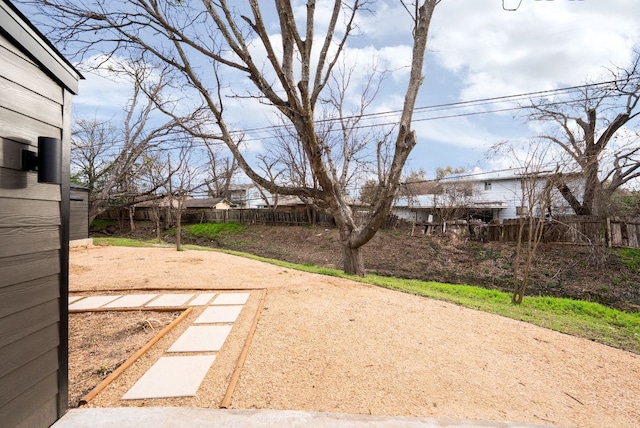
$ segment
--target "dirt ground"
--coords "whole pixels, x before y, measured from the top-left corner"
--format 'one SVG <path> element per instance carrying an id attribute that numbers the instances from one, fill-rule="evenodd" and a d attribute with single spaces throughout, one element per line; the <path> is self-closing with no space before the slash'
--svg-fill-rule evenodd
<path id="1" fill-rule="evenodd" d="M 91 312 L 69 314 L 69 370 L 70 374 L 68 407 L 77 407 L 81 399 L 125 361 L 148 342 L 165 326 L 175 319 L 178 314 L 170 312 L 158 312 L 137 311 L 133 312 Z"/>
<path id="2" fill-rule="evenodd" d="M 136 404 L 219 407 L 220 388 L 228 383 L 229 371 L 223 368 L 233 366 L 258 305 L 260 289 L 267 289 L 266 298 L 240 379 L 232 399 L 231 408 L 263 408 L 392 415 L 499 420 L 586 427 L 640 426 L 640 356 L 521 322 L 433 300 L 340 279 L 304 273 L 221 253 L 150 248 L 103 247 L 71 251 L 70 287 L 73 294 L 110 290 L 122 292 L 146 289 L 180 290 L 195 289 L 253 289 L 246 313 L 238 320 L 211 371 L 214 379 L 206 379 L 204 389 L 212 388 L 212 398 Z M 140 364 L 150 364 L 160 350 L 153 348 Z M 124 392 L 126 378 L 112 395 L 118 397 Z M 132 405 L 105 398 L 103 405 Z M 81 322 L 72 328 L 83 329 Z"/>

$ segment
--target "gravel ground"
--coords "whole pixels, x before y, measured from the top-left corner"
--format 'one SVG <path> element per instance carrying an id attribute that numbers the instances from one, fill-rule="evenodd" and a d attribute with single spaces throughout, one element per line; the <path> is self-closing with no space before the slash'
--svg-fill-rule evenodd
<path id="1" fill-rule="evenodd" d="M 172 338 L 163 339 L 126 373 L 93 401 L 93 406 L 171 405 L 217 408 L 259 304 L 260 289 L 267 288 L 267 297 L 231 406 L 240 409 L 282 409 L 466 419 L 501 420 L 569 426 L 591 427 L 640 426 L 640 356 L 514 320 L 442 302 L 331 277 L 309 274 L 221 253 L 150 248 L 98 247 L 71 251 L 70 284 L 71 293 L 146 289 L 183 290 L 255 289 L 196 398 L 132 404 L 118 401 L 135 377 L 153 363 Z M 188 322 L 169 335 L 178 335 Z"/>

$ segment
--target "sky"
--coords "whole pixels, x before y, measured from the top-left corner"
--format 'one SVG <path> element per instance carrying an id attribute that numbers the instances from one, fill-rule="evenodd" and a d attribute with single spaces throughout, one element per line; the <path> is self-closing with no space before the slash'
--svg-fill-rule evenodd
<path id="1" fill-rule="evenodd" d="M 417 103 L 413 126 L 418 136 L 418 142 L 405 168 L 406 173 L 423 169 L 432 178 L 437 167 L 463 167 L 469 170 L 496 170 L 511 166 L 510 160 L 502 157 L 487 158 L 492 145 L 507 140 L 526 140 L 536 133 L 535 127 L 525 122 L 523 112 L 515 111 L 467 116 L 459 114 L 484 109 L 501 109 L 505 104 L 430 111 L 430 106 L 549 90 L 609 79 L 607 68 L 628 66 L 632 60 L 634 47 L 640 47 L 640 8 L 635 0 L 443 0 L 436 9 L 431 26 L 424 72 L 425 79 Z M 397 111 L 401 108 L 408 75 L 410 21 L 399 1 L 379 0 L 371 13 L 357 21 L 361 34 L 350 42 L 346 50 L 348 58 L 360 65 L 355 79 L 363 79 L 372 61 L 389 71 L 384 88 L 372 105 L 371 112 Z M 110 73 L 83 72 L 86 79 L 80 83 L 80 94 L 74 98 L 74 117 L 118 118 L 131 92 L 126 82 L 110 80 Z M 253 129 L 272 124 L 272 117 L 260 106 L 239 103 L 226 109 L 231 124 L 237 129 Z M 256 153 L 265 149 L 264 134 L 248 132 L 246 151 Z M 230 84 L 236 89 L 247 83 L 240 75 L 229 75 Z M 325 2 L 319 1 L 317 16 L 321 28 Z M 293 1 L 299 11 L 304 10 L 304 1 Z M 273 37 L 277 37 L 277 26 L 272 26 Z M 445 119 L 433 119 L 440 116 L 455 116 Z M 385 116 L 382 120 L 390 120 L 394 116 Z"/>

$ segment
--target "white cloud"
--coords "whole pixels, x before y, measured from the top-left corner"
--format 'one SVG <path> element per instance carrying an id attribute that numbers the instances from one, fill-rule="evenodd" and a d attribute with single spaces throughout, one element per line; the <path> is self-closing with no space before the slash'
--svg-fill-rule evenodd
<path id="1" fill-rule="evenodd" d="M 79 82 L 79 94 L 73 100 L 74 109 L 82 116 L 92 114 L 101 119 L 109 119 L 122 113 L 132 93 L 133 87 L 132 79 L 113 71 L 119 67 L 120 61 L 114 57 L 108 59 L 100 55 L 90 58 L 80 65 L 84 70 L 83 74 L 86 79 Z"/>
<path id="2" fill-rule="evenodd" d="M 584 83 L 588 79 L 600 79 L 605 66 L 627 65 L 640 38 L 640 9 L 634 0 L 535 1 L 523 0 L 517 12 L 507 12 L 501 9 L 501 1 L 445 0 L 436 8 L 430 35 L 425 85 L 418 100 L 418 106 L 536 91 Z M 411 21 L 408 13 L 397 0 L 377 0 L 373 11 L 359 16 L 357 35 L 350 39 L 345 51 L 347 59 L 358 66 L 353 85 L 357 89 L 375 62 L 380 69 L 394 70 L 392 77 L 386 81 L 387 89 L 380 94 L 370 112 L 397 110 L 402 107 L 411 55 Z M 419 122 L 413 123 L 421 142 L 415 150 L 416 158 L 433 160 L 439 167 L 455 163 L 455 158 L 472 152 L 481 156 L 487 148 L 496 142 L 518 135 L 511 129 L 517 121 L 503 117 L 492 115 Z M 131 93 L 130 82 L 113 80 L 106 69 L 96 74 L 86 73 L 87 80 L 81 83 L 80 96 L 74 98 L 74 104 L 84 112 L 93 110 L 103 115 L 120 114 Z M 273 124 L 273 109 L 252 99 L 226 98 L 225 114 L 233 128 L 248 129 Z M 224 71 L 225 93 L 244 96 L 257 93 L 245 73 Z M 316 38 L 314 46 L 315 54 L 324 40 L 321 30 L 327 26 L 331 1 L 320 0 L 316 7 Z M 249 133 L 247 137 L 245 151 L 254 153 L 267 151 L 270 140 L 264 133 Z M 271 18 L 266 24 L 271 32 L 270 37 L 276 50 L 281 48 L 280 28 Z M 252 53 L 259 67 L 269 68 L 265 52 L 257 43 L 252 46 Z M 294 9 L 298 20 L 306 11 L 306 1 L 295 0 Z M 279 84 L 272 73 L 269 78 L 277 91 Z M 266 17 L 273 18 L 273 8 L 265 7 Z M 519 132 L 529 133 L 530 129 L 520 125 Z M 520 0 L 504 0 L 509 4 L 517 4 Z M 358 94 L 354 91 L 351 97 L 356 103 Z M 304 20 L 299 20 L 300 28 L 304 28 Z M 201 67 L 206 71 L 207 64 L 201 63 Z"/>
<path id="3" fill-rule="evenodd" d="M 638 43 L 640 32 L 640 8 L 631 0 L 619 0 L 604 2 L 588 1 L 576 2 L 561 0 L 540 2 L 524 1 L 516 12 L 506 12 L 497 4 L 471 0 L 443 1 L 436 10 L 433 22 L 431 47 L 438 62 L 445 68 L 458 74 L 465 86 L 460 93 L 461 100 L 555 88 L 559 86 L 582 84 L 587 80 L 601 77 L 604 67 L 614 64 L 624 66 L 629 63 L 633 46 Z"/>
<path id="4" fill-rule="evenodd" d="M 495 143 L 501 140 L 499 136 L 492 133 L 465 118 L 452 118 L 454 119 L 439 120 L 420 122 L 414 122 L 414 128 L 417 132 L 419 141 L 431 140 L 446 144 L 456 149 L 479 149 L 483 151 Z"/>

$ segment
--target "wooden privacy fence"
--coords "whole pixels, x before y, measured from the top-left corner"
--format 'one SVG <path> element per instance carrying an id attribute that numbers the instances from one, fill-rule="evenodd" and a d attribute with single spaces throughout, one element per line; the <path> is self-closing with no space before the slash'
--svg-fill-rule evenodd
<path id="1" fill-rule="evenodd" d="M 232 222 L 248 224 L 283 225 L 315 225 L 327 227 L 335 227 L 335 222 L 332 216 L 312 208 L 291 210 L 251 209 L 196 209 L 189 208 L 182 211 L 182 223 L 227 222 Z M 127 209 L 121 208 L 111 208 L 100 214 L 97 218 L 122 221 L 128 219 L 129 213 Z M 137 221 L 155 221 L 152 209 L 145 207 L 134 209 L 133 218 Z M 399 223 L 398 217 L 394 215 L 388 215 L 381 228 L 388 229 L 395 228 Z M 365 210 L 356 210 L 353 214 L 357 222 L 362 223 L 368 219 L 369 212 Z M 170 226 L 175 222 L 170 218 L 176 213 L 170 213 L 165 209 L 161 209 L 161 215 L 165 224 Z"/>
<path id="2" fill-rule="evenodd" d="M 329 214 L 323 213 L 311 208 L 304 210 L 281 210 L 259 209 L 233 209 L 223 210 L 201 209 L 190 209 L 185 211 L 182 216 L 182 222 L 187 223 L 220 222 L 232 222 L 248 224 L 287 225 L 316 225 L 328 227 L 335 226 L 334 218 Z M 395 228 L 399 221 L 398 217 L 394 215 L 388 215 L 383 223 L 382 228 L 387 229 Z M 363 210 L 361 211 L 354 211 L 353 216 L 359 224 L 364 223 L 370 215 L 368 211 Z"/>
<path id="3" fill-rule="evenodd" d="M 333 217 L 327 214 L 324 214 L 312 209 L 306 210 L 297 210 L 293 211 L 287 210 L 254 209 L 235 209 L 223 210 L 199 209 L 197 210 L 188 210 L 183 213 L 182 220 L 184 223 L 225 222 L 231 222 L 249 224 L 299 225 L 308 225 L 313 224 L 317 225 L 330 226 L 334 225 Z"/>
<path id="4" fill-rule="evenodd" d="M 226 210 L 208 209 L 185 209 L 182 214 L 182 223 L 231 222 L 250 224 L 295 225 L 308 225 L 312 224 L 324 226 L 331 226 L 335 224 L 331 215 L 324 214 L 312 209 L 306 210 L 281 210 L 259 209 L 230 209 Z M 102 219 L 119 220 L 128 218 L 129 214 L 128 209 L 111 208 L 97 216 Z M 133 216 L 135 221 L 155 221 L 152 209 L 145 207 L 135 209 Z M 174 223 L 170 217 L 176 213 L 169 213 L 163 207 L 160 214 L 170 225 Z"/>
<path id="5" fill-rule="evenodd" d="M 566 216 L 550 219 L 545 219 L 543 225 L 543 242 L 561 242 L 579 244 L 603 244 L 613 247 L 621 247 L 640 248 L 640 218 L 606 218 L 591 216 Z M 486 239 L 490 241 L 517 241 L 521 223 L 519 219 L 504 220 L 501 224 L 489 223 L 487 227 Z M 525 225 L 523 231 L 523 240 L 527 238 L 529 222 L 525 219 Z M 533 223 L 534 228 L 539 220 L 536 219 Z"/>

